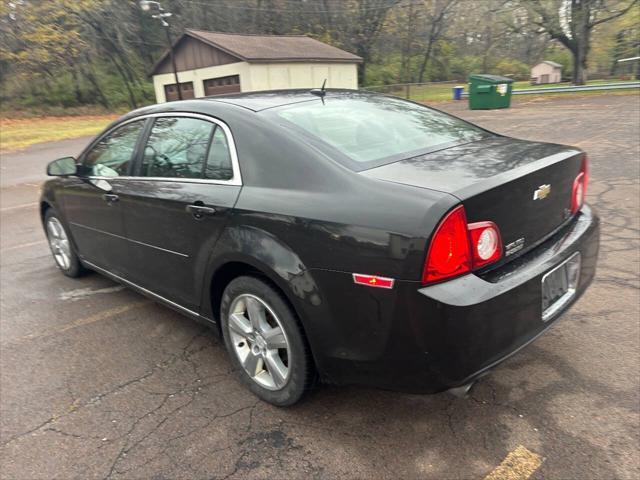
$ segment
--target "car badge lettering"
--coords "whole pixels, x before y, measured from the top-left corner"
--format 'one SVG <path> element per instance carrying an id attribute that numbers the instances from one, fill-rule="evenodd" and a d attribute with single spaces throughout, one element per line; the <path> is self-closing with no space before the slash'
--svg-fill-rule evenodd
<path id="1" fill-rule="evenodd" d="M 367 286 L 379 288 L 384 288 L 389 289 L 393 288 L 394 283 L 394 279 L 390 278 L 382 277 L 374 275 L 361 274 L 357 274 L 353 273 L 353 279 L 354 283 Z"/>
<path id="2" fill-rule="evenodd" d="M 545 198 L 550 194 L 551 190 L 551 185 L 549 184 L 543 184 L 538 187 L 534 192 L 533 196 L 533 200 L 540 200 Z"/>
<path id="3" fill-rule="evenodd" d="M 523 249 L 525 244 L 525 239 L 526 238 L 522 237 L 510 243 L 505 246 L 505 256 L 509 256 Z"/>

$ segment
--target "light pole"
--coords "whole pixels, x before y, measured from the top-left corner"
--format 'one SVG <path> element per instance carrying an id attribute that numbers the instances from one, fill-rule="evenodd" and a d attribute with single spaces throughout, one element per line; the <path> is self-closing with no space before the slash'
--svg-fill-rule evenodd
<path id="1" fill-rule="evenodd" d="M 175 81 L 179 100 L 182 100 L 182 97 L 180 85 L 178 78 L 177 69 L 169 29 L 170 27 L 168 23 L 165 19 L 172 16 L 172 12 L 166 12 L 158 1 L 146 0 L 140 0 L 139 5 L 142 10 L 147 12 L 154 8 L 159 12 L 152 15 L 152 18 L 159 19 L 164 28 L 168 45 Z"/>

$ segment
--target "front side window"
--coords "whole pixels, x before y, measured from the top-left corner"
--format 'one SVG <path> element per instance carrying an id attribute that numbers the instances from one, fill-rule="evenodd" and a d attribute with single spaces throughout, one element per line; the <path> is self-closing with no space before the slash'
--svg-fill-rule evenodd
<path id="1" fill-rule="evenodd" d="M 83 165 L 89 169 L 92 175 L 98 176 L 113 177 L 127 175 L 130 162 L 131 162 L 139 136 L 143 128 L 145 120 L 138 120 L 124 125 L 114 130 L 100 140 L 85 156 L 83 160 Z"/>

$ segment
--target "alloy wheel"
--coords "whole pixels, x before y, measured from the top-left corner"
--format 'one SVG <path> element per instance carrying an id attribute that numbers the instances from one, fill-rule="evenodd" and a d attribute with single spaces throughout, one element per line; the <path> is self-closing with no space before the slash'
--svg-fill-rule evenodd
<path id="1" fill-rule="evenodd" d="M 71 250 L 69 240 L 61 223 L 56 217 L 50 217 L 47 222 L 47 235 L 50 247 L 56 262 L 63 270 L 68 270 L 71 265 Z"/>
<path id="2" fill-rule="evenodd" d="M 277 316 L 271 307 L 259 297 L 248 294 L 243 294 L 235 298 L 231 305 L 227 324 L 229 336 L 235 353 L 245 371 L 251 379 L 261 386 L 269 390 L 279 390 L 284 387 L 288 380 L 290 373 L 291 351 L 287 337 Z"/>

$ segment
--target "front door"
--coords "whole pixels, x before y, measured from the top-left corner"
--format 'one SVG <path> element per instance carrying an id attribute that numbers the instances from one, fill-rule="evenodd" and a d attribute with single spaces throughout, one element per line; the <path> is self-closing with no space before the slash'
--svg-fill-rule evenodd
<path id="1" fill-rule="evenodd" d="M 229 131 L 206 117 L 184 116 L 160 116 L 155 118 L 145 145 L 140 164 L 136 168 L 136 177 L 129 180 L 121 196 L 131 261 L 129 278 L 136 283 L 184 307 L 197 312 L 200 306 L 200 297 L 204 275 L 208 260 L 234 206 L 240 190 L 239 173 L 232 160 L 232 148 Z"/>
<path id="2" fill-rule="evenodd" d="M 117 274 L 122 274 L 125 269 L 128 257 L 119 192 L 126 181 L 118 178 L 128 174 L 137 148 L 138 141 L 146 120 L 139 120 L 125 124 L 110 131 L 80 156 L 81 170 L 88 176 L 67 178 L 61 191 L 63 207 L 68 225 L 80 256 L 94 264 Z"/>

